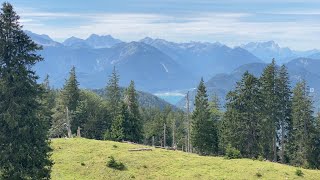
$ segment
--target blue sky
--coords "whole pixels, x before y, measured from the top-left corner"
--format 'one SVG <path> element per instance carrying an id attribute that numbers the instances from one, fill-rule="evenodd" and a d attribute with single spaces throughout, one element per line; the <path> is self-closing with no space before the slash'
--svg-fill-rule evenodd
<path id="1" fill-rule="evenodd" d="M 236 0 L 226 0 L 222 1 L 210 0 L 105 0 L 27 0 L 13 0 L 8 2 L 13 4 L 16 10 L 21 17 L 21 22 L 24 26 L 24 29 L 30 30 L 36 33 L 47 34 L 54 39 L 58 41 L 62 41 L 67 38 L 73 36 L 84 38 L 88 37 L 91 33 L 102 34 L 108 34 L 125 41 L 139 40 L 147 36 L 155 38 L 162 38 L 176 42 L 197 41 L 220 42 L 231 46 L 235 46 L 254 41 L 263 41 L 274 40 L 282 46 L 287 46 L 297 50 L 320 49 L 320 1 L 312 0 Z"/>

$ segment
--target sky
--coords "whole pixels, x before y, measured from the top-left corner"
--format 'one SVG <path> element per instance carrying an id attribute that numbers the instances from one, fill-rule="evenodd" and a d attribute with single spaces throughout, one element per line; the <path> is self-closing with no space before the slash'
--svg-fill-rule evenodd
<path id="1" fill-rule="evenodd" d="M 136 41 L 145 37 L 160 38 L 177 42 L 201 41 L 210 42 L 220 42 L 232 46 L 236 46 L 250 42 L 259 42 L 273 40 L 283 47 L 288 47 L 297 50 L 320 49 L 320 0 L 226 0 L 222 1 L 212 0 L 89 0 L 9 0 L 21 18 L 21 22 L 25 29 L 40 34 L 46 34 L 55 40 L 61 42 L 67 38 L 73 36 L 81 38 L 87 38 L 90 34 L 109 35 L 124 41 Z"/>

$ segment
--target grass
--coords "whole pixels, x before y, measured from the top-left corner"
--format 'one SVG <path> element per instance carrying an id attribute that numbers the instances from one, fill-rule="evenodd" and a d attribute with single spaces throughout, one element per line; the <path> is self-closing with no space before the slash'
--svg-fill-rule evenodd
<path id="1" fill-rule="evenodd" d="M 303 172 L 303 177 L 296 174 L 297 168 L 276 163 L 247 159 L 236 159 L 228 160 L 221 157 L 209 157 L 199 156 L 195 154 L 190 154 L 178 151 L 172 151 L 160 149 L 155 149 L 152 151 L 147 151 L 129 152 L 128 149 L 133 148 L 138 148 L 143 146 L 107 141 L 101 141 L 76 138 L 74 139 L 56 139 L 52 140 L 52 146 L 54 150 L 52 157 L 55 163 L 53 168 L 52 175 L 53 180 L 70 180 L 75 179 L 79 180 L 118 179 L 314 179 L 320 179 L 320 171 L 314 170 L 301 169 Z M 125 170 L 121 171 L 107 167 L 107 162 L 111 156 L 126 166 Z"/>

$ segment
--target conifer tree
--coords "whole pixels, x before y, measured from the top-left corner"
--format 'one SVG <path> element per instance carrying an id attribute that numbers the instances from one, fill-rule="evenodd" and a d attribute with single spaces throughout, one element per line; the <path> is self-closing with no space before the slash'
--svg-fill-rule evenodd
<path id="1" fill-rule="evenodd" d="M 121 99 L 121 93 L 119 85 L 119 74 L 118 76 L 115 66 L 109 80 L 106 90 L 107 96 L 107 100 L 109 104 L 109 110 L 112 122 L 111 129 L 106 132 L 105 138 L 119 141 L 124 139 L 125 138 L 124 129 L 124 124 L 126 120 L 127 116 L 126 117 L 127 111 L 122 100 Z"/>
<path id="2" fill-rule="evenodd" d="M 277 133 L 279 125 L 279 94 L 277 94 L 278 90 L 277 69 L 274 58 L 271 64 L 267 66 L 264 70 L 262 75 L 260 79 L 261 87 L 261 92 L 262 96 L 263 106 L 261 110 L 264 121 L 263 136 L 262 134 L 264 144 L 263 145 L 264 155 L 266 158 L 275 162 L 277 161 L 277 146 L 278 138 Z"/>
<path id="3" fill-rule="evenodd" d="M 126 91 L 125 100 L 128 110 L 128 117 L 126 118 L 125 127 L 125 135 L 127 140 L 135 142 L 138 142 L 142 140 L 142 127 L 141 116 L 139 111 L 139 107 L 136 90 L 135 91 L 135 86 L 133 81 L 131 81 L 129 86 Z"/>
<path id="4" fill-rule="evenodd" d="M 203 79 L 201 79 L 201 80 L 198 87 L 197 94 L 195 100 L 195 109 L 192 116 L 191 131 L 191 139 L 193 147 L 194 147 L 199 154 L 204 155 L 215 154 L 218 150 L 217 131 L 215 128 L 214 122 L 210 117 L 210 111 L 209 107 L 208 98 L 205 85 Z"/>
<path id="5" fill-rule="evenodd" d="M 49 127 L 49 129 L 52 125 L 52 121 L 53 109 L 55 106 L 55 94 L 54 90 L 51 89 L 49 81 L 49 76 L 47 75 L 41 85 L 41 87 L 43 91 L 42 97 L 40 103 L 41 101 L 42 112 L 40 115 L 45 121 Z"/>
<path id="6" fill-rule="evenodd" d="M 109 78 L 108 84 L 106 89 L 106 93 L 107 101 L 108 101 L 110 105 L 109 109 L 110 108 L 111 117 L 113 118 L 117 117 L 121 110 L 121 93 L 119 85 L 119 74 L 118 76 L 115 66 L 110 77 Z"/>
<path id="7" fill-rule="evenodd" d="M 80 94 L 79 84 L 77 80 L 75 69 L 75 67 L 73 66 L 70 71 L 69 79 L 67 80 L 62 90 L 62 95 L 64 106 L 68 108 L 70 112 L 74 112 L 75 111 L 79 100 Z"/>
<path id="8" fill-rule="evenodd" d="M 312 153 L 312 132 L 314 129 L 315 122 L 314 122 L 312 102 L 308 94 L 307 89 L 306 83 L 307 82 L 303 81 L 296 84 L 296 86 L 293 91 L 292 108 L 292 131 L 290 134 L 290 164 L 298 166 L 302 166 L 309 167 L 309 163 L 310 159 L 308 159 L 308 154 Z"/>
<path id="9" fill-rule="evenodd" d="M 259 83 L 258 79 L 251 74 L 247 72 L 245 72 L 240 82 L 238 82 L 235 90 L 228 93 L 227 98 L 227 103 L 226 105 L 227 109 L 222 123 L 222 127 L 221 131 L 222 135 L 222 142 L 225 147 L 229 144 L 233 147 L 237 148 L 241 153 L 245 157 L 256 157 L 261 154 L 261 142 L 262 144 L 261 135 L 262 123 L 260 117 L 261 115 L 259 110 L 261 106 L 260 101 L 261 96 L 259 90 Z"/>
<path id="10" fill-rule="evenodd" d="M 0 179 L 50 179 L 50 175 L 52 163 L 50 156 L 51 149 L 49 145 L 48 134 L 48 129 L 47 122 L 41 117 L 42 110 L 40 101 L 42 90 L 36 81 L 38 78 L 32 68 L 38 62 L 44 60 L 35 53 L 42 48 L 34 43 L 24 32 L 19 22 L 19 17 L 13 9 L 12 5 L 8 3 L 3 3 L 0 13 L 0 173 Z"/>
<path id="11" fill-rule="evenodd" d="M 280 137 L 281 139 L 279 145 L 280 143 L 281 148 L 280 157 L 281 163 L 285 163 L 285 158 L 287 154 L 286 147 L 288 140 L 289 131 L 291 130 L 291 103 L 292 105 L 291 98 L 291 92 L 290 87 L 289 76 L 287 72 L 287 69 L 284 64 L 279 70 L 278 85 L 279 104 L 279 112 Z"/>
<path id="12" fill-rule="evenodd" d="M 76 121 L 79 119 L 75 119 L 73 118 L 74 112 L 75 112 L 79 101 L 80 95 L 79 83 L 78 83 L 75 70 L 75 67 L 73 66 L 70 71 L 69 79 L 67 80 L 62 90 L 62 94 L 61 92 L 62 98 L 62 102 L 64 106 L 64 109 L 69 112 L 65 112 L 68 113 L 69 119 L 67 123 L 68 126 L 72 126 L 71 127 L 72 132 L 75 132 L 80 124 L 80 122 Z"/>
<path id="13" fill-rule="evenodd" d="M 310 148 L 311 150 L 308 156 L 309 162 L 309 166 L 310 168 L 319 169 L 320 167 L 320 114 L 319 112 L 315 123 L 315 126 L 313 132 L 312 130 L 311 141 L 311 146 Z"/>

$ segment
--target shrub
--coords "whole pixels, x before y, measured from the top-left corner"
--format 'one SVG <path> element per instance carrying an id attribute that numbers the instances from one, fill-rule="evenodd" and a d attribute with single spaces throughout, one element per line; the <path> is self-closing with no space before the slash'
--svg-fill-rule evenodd
<path id="1" fill-rule="evenodd" d="M 81 166 L 85 166 L 85 163 L 83 162 L 81 162 Z"/>
<path id="2" fill-rule="evenodd" d="M 118 146 L 117 145 L 113 145 L 113 148 L 118 148 Z"/>
<path id="3" fill-rule="evenodd" d="M 110 155 L 109 160 L 107 163 L 107 166 L 114 169 L 119 170 L 125 170 L 126 167 L 125 166 L 122 162 L 117 162 L 112 155 L 111 157 Z"/>
<path id="4" fill-rule="evenodd" d="M 226 151 L 225 158 L 228 159 L 236 159 L 241 158 L 241 154 L 240 151 L 233 147 L 229 144 L 226 149 Z"/>
<path id="5" fill-rule="evenodd" d="M 305 174 L 301 171 L 303 170 L 297 169 L 295 173 L 297 176 L 303 176 Z"/>
<path id="6" fill-rule="evenodd" d="M 259 171 L 257 174 L 256 172 L 256 176 L 259 178 L 263 176 L 262 175 Z"/>
<path id="7" fill-rule="evenodd" d="M 259 155 L 257 159 L 260 161 L 264 161 L 264 160 L 263 156 Z"/>

